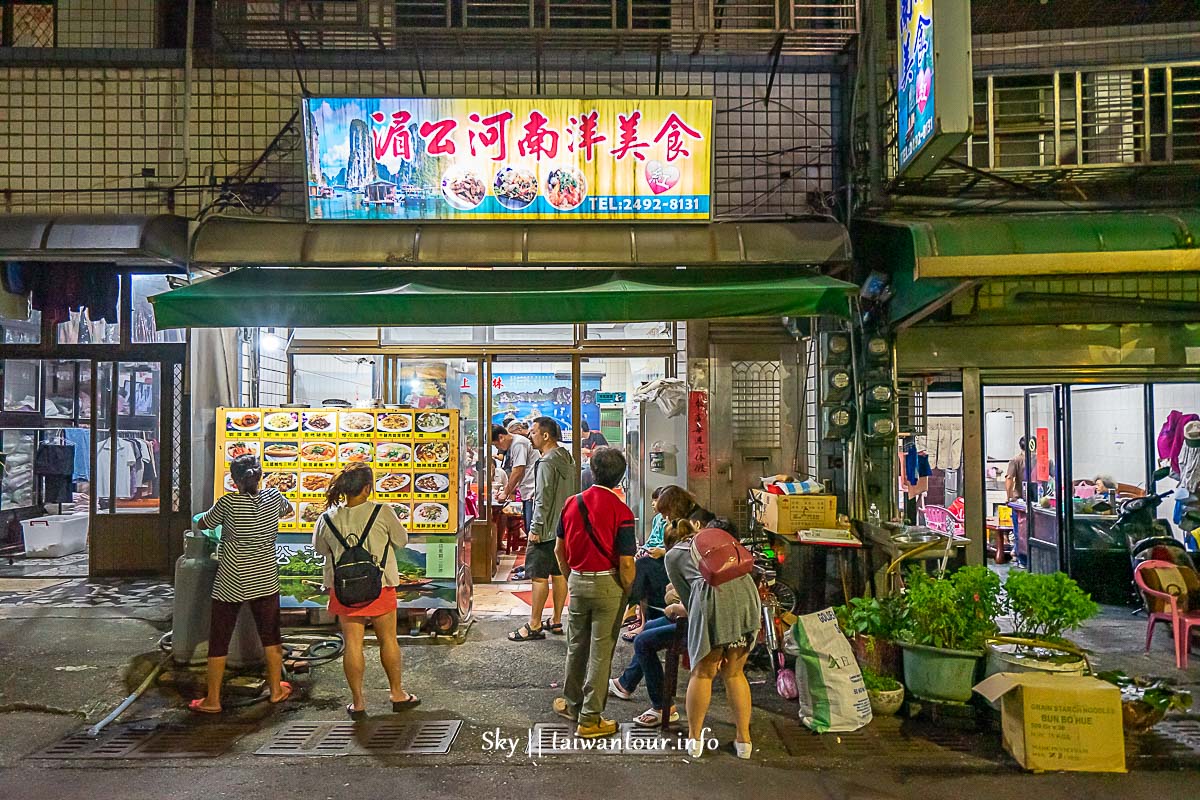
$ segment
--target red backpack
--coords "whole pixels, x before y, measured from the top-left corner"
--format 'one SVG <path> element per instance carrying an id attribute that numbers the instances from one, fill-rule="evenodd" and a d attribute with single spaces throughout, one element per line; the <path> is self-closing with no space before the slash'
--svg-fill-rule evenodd
<path id="1" fill-rule="evenodd" d="M 705 528 L 697 533 L 692 540 L 692 547 L 698 562 L 698 567 L 705 582 L 711 586 L 717 587 L 734 579 L 750 573 L 753 569 L 754 563 L 753 556 L 741 543 L 726 531 L 716 528 Z"/>

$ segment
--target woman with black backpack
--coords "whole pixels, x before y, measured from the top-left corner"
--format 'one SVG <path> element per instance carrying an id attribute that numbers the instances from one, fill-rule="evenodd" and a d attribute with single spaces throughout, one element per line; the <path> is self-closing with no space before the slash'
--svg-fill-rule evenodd
<path id="1" fill-rule="evenodd" d="M 345 643 L 343 667 L 352 696 L 352 703 L 345 707 L 349 716 L 357 721 L 367 717 L 363 686 L 365 665 L 364 640 L 366 625 L 372 624 L 379 644 L 381 662 L 388 678 L 393 712 L 415 708 L 421 700 L 402 688 L 402 657 L 397 638 L 397 610 L 396 587 L 401 583 L 393 547 L 405 547 L 408 533 L 390 505 L 369 501 L 375 479 L 373 472 L 365 463 L 350 464 L 336 476 L 327 492 L 327 508 L 316 524 L 313 540 L 314 550 L 325 558 L 324 583 L 329 592 L 328 610 L 338 616 Z"/>

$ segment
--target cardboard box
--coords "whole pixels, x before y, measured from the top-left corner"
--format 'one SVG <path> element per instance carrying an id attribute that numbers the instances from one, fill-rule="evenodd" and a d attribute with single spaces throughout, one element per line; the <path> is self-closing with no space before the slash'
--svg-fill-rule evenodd
<path id="1" fill-rule="evenodd" d="M 760 512 L 759 521 L 766 529 L 775 533 L 785 535 L 813 528 L 837 528 L 837 498 L 833 495 L 777 495 L 754 489 L 755 496 L 763 505 Z"/>
<path id="2" fill-rule="evenodd" d="M 1003 746 L 1026 769 L 1034 771 L 1126 772 L 1121 697 L 1120 691 L 1116 686 L 1091 677 L 1057 675 L 1042 673 L 999 673 L 974 686 L 974 690 L 990 701 L 1001 700 Z"/>

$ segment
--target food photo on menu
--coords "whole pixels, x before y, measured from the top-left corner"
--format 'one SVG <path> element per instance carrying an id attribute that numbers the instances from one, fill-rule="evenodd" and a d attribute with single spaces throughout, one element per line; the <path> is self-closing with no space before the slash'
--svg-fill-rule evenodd
<path id="1" fill-rule="evenodd" d="M 341 431 L 348 433 L 361 433 L 373 431 L 375 428 L 375 417 L 371 414 L 366 412 L 352 411 L 343 411 L 339 416 L 339 427 Z"/>
<path id="2" fill-rule="evenodd" d="M 441 473 L 425 473 L 417 475 L 413 485 L 415 490 L 420 493 L 431 494 L 439 494 L 448 491 L 450 484 L 450 479 L 448 475 Z"/>
<path id="3" fill-rule="evenodd" d="M 279 472 L 268 472 L 264 474 L 262 481 L 265 488 L 273 488 L 285 494 L 296 490 L 298 483 L 296 473 L 285 471 Z"/>
<path id="4" fill-rule="evenodd" d="M 263 457 L 268 462 L 289 461 L 293 461 L 299 456 L 300 448 L 297 442 L 272 442 L 268 441 L 263 447 Z"/>
<path id="5" fill-rule="evenodd" d="M 226 461 L 230 462 L 239 457 L 245 455 L 252 455 L 258 457 L 260 454 L 260 441 L 239 441 L 227 442 L 224 448 Z"/>
<path id="6" fill-rule="evenodd" d="M 263 425 L 264 429 L 271 432 L 282 433 L 297 431 L 299 428 L 299 415 L 294 412 L 281 412 L 268 412 L 263 421 Z"/>
<path id="7" fill-rule="evenodd" d="M 437 463 L 448 463 L 450 455 L 450 443 L 443 441 L 420 443 L 414 449 L 415 457 L 417 462 L 430 464 Z"/>
<path id="8" fill-rule="evenodd" d="M 246 432 L 258 430 L 261 422 L 261 415 L 256 411 L 238 411 L 234 412 L 229 412 L 226 417 L 226 429 L 230 430 Z"/>
<path id="9" fill-rule="evenodd" d="M 410 445 L 404 443 L 384 442 L 376 445 L 375 452 L 375 458 L 377 462 L 384 463 L 409 463 L 412 459 L 412 449 Z"/>
<path id="10" fill-rule="evenodd" d="M 411 414 L 396 412 L 386 412 L 378 415 L 376 427 L 379 432 L 394 433 L 401 433 L 408 432 L 412 430 L 413 419 Z"/>
<path id="11" fill-rule="evenodd" d="M 323 492 L 327 491 L 334 477 L 333 473 L 319 472 L 303 472 L 300 478 L 300 487 L 302 491 L 309 492 Z"/>
<path id="12" fill-rule="evenodd" d="M 332 433 L 335 429 L 336 412 L 314 411 L 307 411 L 303 413 L 303 429 L 306 432 L 325 433 Z"/>
<path id="13" fill-rule="evenodd" d="M 411 481 L 411 476 L 407 473 L 384 473 L 376 479 L 376 491 L 383 493 L 392 493 L 405 491 L 409 488 Z"/>
<path id="14" fill-rule="evenodd" d="M 300 455 L 303 460 L 311 462 L 332 462 L 336 460 L 338 453 L 337 446 L 330 442 L 317 441 L 315 442 L 307 442 L 300 446 Z"/>

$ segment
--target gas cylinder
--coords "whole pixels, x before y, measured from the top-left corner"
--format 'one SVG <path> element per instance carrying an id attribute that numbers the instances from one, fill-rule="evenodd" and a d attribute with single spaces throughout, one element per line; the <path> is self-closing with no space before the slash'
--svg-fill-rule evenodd
<path id="1" fill-rule="evenodd" d="M 215 540 L 196 532 L 189 532 L 184 534 L 184 553 L 176 562 L 172 646 L 173 661 L 178 664 L 201 664 L 207 659 L 211 613 L 212 591 L 218 565 Z M 227 661 L 229 667 L 257 666 L 264 662 L 263 649 L 248 604 L 241 608 L 230 643 Z"/>

